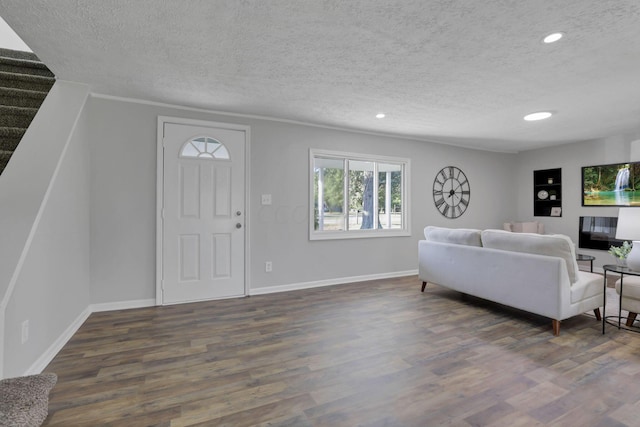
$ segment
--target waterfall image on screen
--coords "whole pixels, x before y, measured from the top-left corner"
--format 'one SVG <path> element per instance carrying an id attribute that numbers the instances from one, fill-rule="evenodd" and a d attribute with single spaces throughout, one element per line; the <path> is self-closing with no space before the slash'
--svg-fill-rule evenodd
<path id="1" fill-rule="evenodd" d="M 582 168 L 583 201 L 583 206 L 640 206 L 640 162 L 626 163 L 604 165 L 590 166 Z"/>

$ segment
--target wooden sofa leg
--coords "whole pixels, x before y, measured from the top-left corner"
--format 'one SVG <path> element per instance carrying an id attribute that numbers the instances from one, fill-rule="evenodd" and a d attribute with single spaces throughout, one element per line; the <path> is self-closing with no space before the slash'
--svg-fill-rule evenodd
<path id="1" fill-rule="evenodd" d="M 560 332 L 560 320 L 557 320 L 553 319 L 552 321 L 553 335 L 555 336 L 559 336 Z"/>
<path id="2" fill-rule="evenodd" d="M 597 320 L 600 321 L 602 320 L 600 310 L 601 309 L 598 308 L 594 309 L 594 313 Z"/>
<path id="3" fill-rule="evenodd" d="M 626 323 L 626 326 L 630 327 L 634 325 L 633 324 L 637 316 L 637 313 L 629 312 Z"/>
<path id="4" fill-rule="evenodd" d="M 421 292 L 424 292 L 427 282 L 425 281 L 422 282 L 422 287 Z"/>

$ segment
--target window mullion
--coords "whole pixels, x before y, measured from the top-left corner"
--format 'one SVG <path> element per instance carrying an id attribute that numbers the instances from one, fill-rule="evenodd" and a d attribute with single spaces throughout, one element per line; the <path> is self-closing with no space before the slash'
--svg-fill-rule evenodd
<path id="1" fill-rule="evenodd" d="M 343 163 L 344 178 L 343 205 L 343 230 L 348 231 L 349 229 L 349 214 L 350 216 L 349 207 L 349 199 L 350 201 L 349 189 L 350 185 L 349 184 L 350 176 L 349 172 L 348 159 L 342 159 Z"/>
<path id="2" fill-rule="evenodd" d="M 379 219 L 378 214 L 379 216 L 378 209 L 378 188 L 379 184 L 378 167 L 378 162 L 374 162 L 373 167 L 374 165 L 373 178 L 373 186 L 372 190 L 373 194 L 373 220 L 372 229 L 378 229 Z"/>
<path id="3" fill-rule="evenodd" d="M 392 180 L 392 174 L 389 170 L 385 174 L 385 196 L 384 200 L 385 204 L 385 209 L 386 223 L 387 229 L 392 229 L 392 217 L 391 210 L 392 204 L 391 200 L 392 198 L 391 194 Z"/>
<path id="4" fill-rule="evenodd" d="M 318 230 L 320 231 L 324 230 L 324 168 L 318 168 L 318 195 L 317 199 L 318 211 Z"/>

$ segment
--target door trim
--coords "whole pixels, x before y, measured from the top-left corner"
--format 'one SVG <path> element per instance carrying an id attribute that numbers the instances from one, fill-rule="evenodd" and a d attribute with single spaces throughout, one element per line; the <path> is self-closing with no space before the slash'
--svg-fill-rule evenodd
<path id="1" fill-rule="evenodd" d="M 162 281 L 163 277 L 163 220 L 162 213 L 164 202 L 164 151 L 163 147 L 164 127 L 166 123 L 228 129 L 230 130 L 245 131 L 245 147 L 244 170 L 245 179 L 244 198 L 245 207 L 244 276 L 244 296 L 249 295 L 250 283 L 250 252 L 249 248 L 250 236 L 250 167 L 250 126 L 226 123 L 165 116 L 158 116 L 157 127 L 157 144 L 156 213 L 156 306 L 164 305 Z"/>

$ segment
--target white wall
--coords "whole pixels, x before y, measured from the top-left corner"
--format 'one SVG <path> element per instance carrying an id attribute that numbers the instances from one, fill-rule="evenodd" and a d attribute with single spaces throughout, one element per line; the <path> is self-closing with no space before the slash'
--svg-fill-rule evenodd
<path id="1" fill-rule="evenodd" d="M 594 268 L 601 268 L 603 264 L 613 263 L 613 258 L 605 251 L 578 249 L 579 216 L 618 216 L 618 207 L 581 207 L 582 198 L 581 167 L 587 166 L 639 160 L 640 150 L 633 154 L 636 141 L 640 138 L 640 134 L 630 134 L 577 143 L 522 152 L 517 157 L 517 195 L 518 217 L 523 220 L 537 220 L 545 223 L 545 231 L 551 233 L 558 233 L 567 235 L 573 240 L 579 252 L 596 256 L 594 263 Z M 546 169 L 551 168 L 562 168 L 562 217 L 533 217 L 533 170 Z"/>
<path id="2" fill-rule="evenodd" d="M 377 274 L 417 270 L 417 243 L 426 224 L 460 227 L 500 227 L 503 221 L 514 217 L 517 208 L 512 199 L 516 189 L 513 180 L 515 155 L 485 152 L 389 137 L 240 117 L 95 97 L 90 102 L 91 162 L 91 291 L 93 304 L 155 298 L 156 132 L 157 117 L 161 115 L 249 125 L 251 129 L 250 158 L 250 285 L 255 289 Z M 308 163 L 309 148 L 327 149 L 411 158 L 411 207 L 412 237 L 329 241 L 308 241 Z M 444 219 L 435 209 L 431 192 L 433 180 L 437 171 L 446 165 L 455 165 L 464 170 L 471 183 L 471 203 L 466 213 L 457 220 Z M 269 207 L 260 207 L 260 194 L 272 194 L 273 204 Z M 267 259 L 273 262 L 273 273 L 264 273 L 264 263 Z"/>
<path id="3" fill-rule="evenodd" d="M 257 288 L 374 274 L 415 270 L 417 266 L 417 241 L 423 236 L 422 231 L 426 225 L 485 228 L 498 226 L 512 208 L 508 199 L 502 196 L 513 191 L 508 177 L 511 155 L 482 152 L 429 143 L 286 124 L 254 121 L 252 125 L 252 185 L 251 190 L 254 213 L 252 217 L 252 287 Z M 329 241 L 308 241 L 309 174 L 308 157 L 310 148 L 324 149 L 411 158 L 410 198 L 412 237 Z M 434 207 L 432 189 L 434 177 L 441 168 L 449 165 L 458 166 L 465 172 L 471 183 L 471 205 L 463 216 L 455 220 L 445 219 Z M 260 206 L 260 194 L 271 194 L 274 202 L 272 206 Z M 263 265 L 266 260 L 273 261 L 273 273 L 265 273 Z"/>
<path id="4" fill-rule="evenodd" d="M 22 220 L 6 226 L 14 230 L 25 228 L 20 234 L 6 234 L 2 244 L 14 244 L 21 260 L 8 271 L 13 285 L 6 288 L 4 318 L 4 355 L 2 375 L 6 377 L 22 375 L 30 370 L 41 360 L 48 360 L 45 353 L 51 349 L 68 328 L 87 308 L 90 302 L 88 284 L 90 279 L 89 250 L 89 162 L 86 124 L 82 113 L 84 104 L 88 96 L 88 86 L 57 81 L 8 165 L 9 172 L 2 184 L 11 187 L 11 194 L 3 193 L 3 209 L 13 208 Z M 21 343 L 22 323 L 29 320 L 29 337 L 27 342 Z M 45 366 L 38 366 L 34 371 L 39 371 Z"/>
<path id="5" fill-rule="evenodd" d="M 10 49 L 14 50 L 32 52 L 32 51 L 26 44 L 13 30 L 6 22 L 1 16 L 0 18 L 0 48 Z"/>

